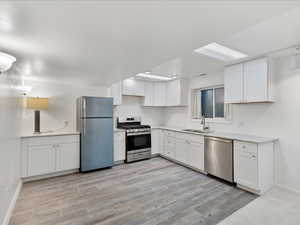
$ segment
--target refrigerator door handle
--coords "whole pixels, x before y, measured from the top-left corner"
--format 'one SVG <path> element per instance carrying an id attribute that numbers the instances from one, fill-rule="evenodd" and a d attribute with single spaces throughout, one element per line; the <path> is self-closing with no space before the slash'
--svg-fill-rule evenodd
<path id="1" fill-rule="evenodd" d="M 86 99 L 84 98 L 82 99 L 83 103 L 83 117 L 86 118 Z"/>
<path id="2" fill-rule="evenodd" d="M 83 121 L 83 136 L 85 136 L 86 124 L 86 123 L 85 119 L 81 120 Z"/>

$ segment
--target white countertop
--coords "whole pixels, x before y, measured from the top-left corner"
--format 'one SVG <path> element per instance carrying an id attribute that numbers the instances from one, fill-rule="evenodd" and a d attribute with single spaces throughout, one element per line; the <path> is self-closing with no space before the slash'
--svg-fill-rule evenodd
<path id="1" fill-rule="evenodd" d="M 73 135 L 78 135 L 81 133 L 77 132 L 51 132 L 47 133 L 35 134 L 22 135 L 21 138 L 25 138 L 40 137 L 54 136 L 58 136 Z"/>
<path id="2" fill-rule="evenodd" d="M 125 130 L 124 129 L 120 129 L 116 128 L 115 127 L 114 132 L 125 132 Z"/>
<path id="3" fill-rule="evenodd" d="M 214 131 L 209 133 L 199 133 L 187 131 L 184 131 L 182 130 L 186 128 L 174 128 L 162 126 L 158 126 L 160 127 L 150 127 L 153 129 L 162 129 L 180 132 L 185 133 L 197 134 L 197 135 L 213 137 L 225 138 L 234 140 L 250 142 L 257 143 L 264 143 L 273 142 L 277 140 L 278 140 L 278 138 L 266 137 L 255 136 L 244 134 L 233 133 L 215 132 Z"/>

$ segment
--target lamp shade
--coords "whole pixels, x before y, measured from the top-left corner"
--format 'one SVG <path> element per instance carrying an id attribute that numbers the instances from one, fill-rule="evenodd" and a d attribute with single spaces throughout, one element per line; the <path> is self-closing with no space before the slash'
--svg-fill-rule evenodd
<path id="1" fill-rule="evenodd" d="M 26 108 L 30 109 L 39 110 L 47 110 L 48 108 L 48 98 L 41 98 L 33 97 L 29 97 L 28 99 L 27 97 L 26 104 Z"/>

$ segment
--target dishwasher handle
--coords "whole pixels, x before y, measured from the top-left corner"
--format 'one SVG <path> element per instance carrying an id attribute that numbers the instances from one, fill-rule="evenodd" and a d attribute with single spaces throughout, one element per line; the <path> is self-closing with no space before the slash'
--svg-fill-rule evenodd
<path id="1" fill-rule="evenodd" d="M 205 139 L 210 140 L 211 140 L 227 143 L 232 143 L 232 140 L 230 139 L 219 138 L 213 137 L 205 137 Z"/>

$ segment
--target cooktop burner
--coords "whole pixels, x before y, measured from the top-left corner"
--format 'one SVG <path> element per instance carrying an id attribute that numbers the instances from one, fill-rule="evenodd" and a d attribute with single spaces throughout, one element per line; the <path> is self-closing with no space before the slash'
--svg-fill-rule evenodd
<path id="1" fill-rule="evenodd" d="M 127 125 L 123 124 L 125 125 L 119 125 L 119 128 L 128 129 L 139 129 L 150 128 L 150 125 L 139 125 L 125 124 Z"/>

